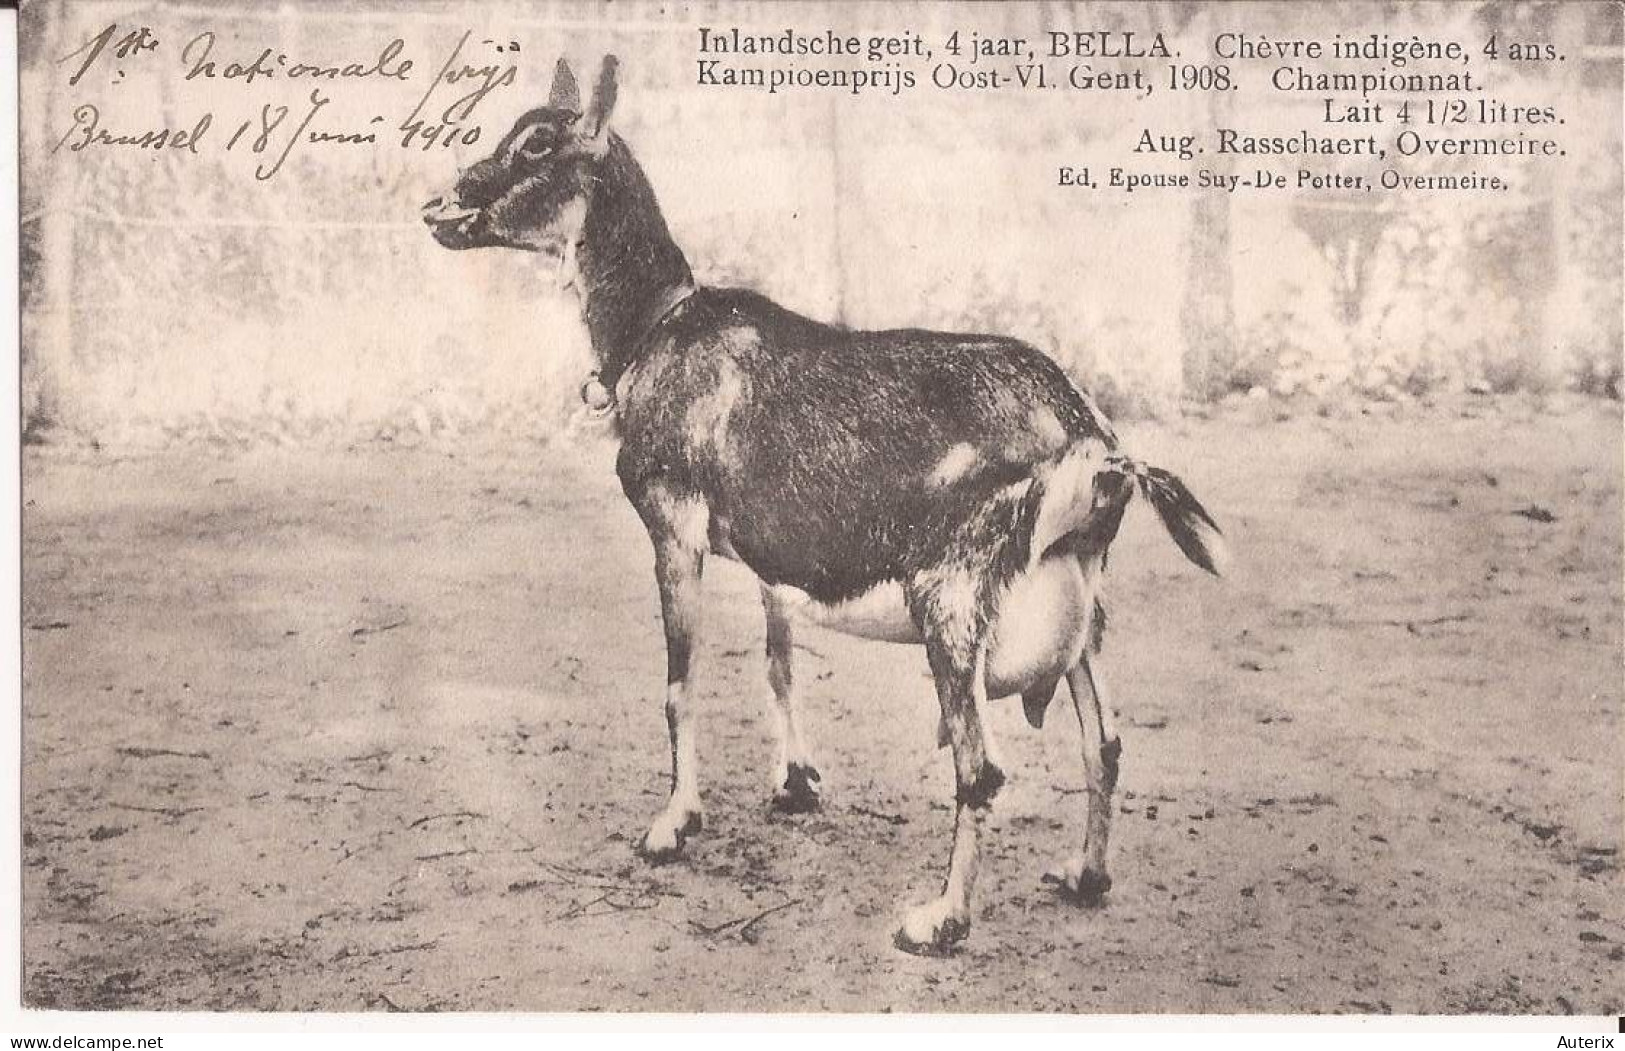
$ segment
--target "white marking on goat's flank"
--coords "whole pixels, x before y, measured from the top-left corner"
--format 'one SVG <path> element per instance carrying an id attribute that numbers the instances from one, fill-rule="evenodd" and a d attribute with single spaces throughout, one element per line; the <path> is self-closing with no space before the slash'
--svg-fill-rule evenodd
<path id="1" fill-rule="evenodd" d="M 697 448 L 708 449 L 720 458 L 725 455 L 730 418 L 737 404 L 748 393 L 744 373 L 729 359 L 725 357 L 718 360 L 715 387 L 690 405 L 686 421 L 687 438 Z"/>
<path id="2" fill-rule="evenodd" d="M 820 602 L 801 590 L 789 585 L 773 586 L 774 596 L 788 615 L 803 622 L 863 638 L 880 641 L 920 644 L 923 638 L 909 613 L 902 585 L 894 581 L 883 583 L 849 600 L 831 604 Z"/>
<path id="3" fill-rule="evenodd" d="M 1033 406 L 1028 413 L 1028 425 L 1031 432 L 1043 448 L 1049 449 L 1058 448 L 1066 443 L 1068 437 L 1065 428 L 1056 414 L 1051 410 L 1042 406 Z"/>
<path id="4" fill-rule="evenodd" d="M 938 487 L 946 487 L 962 479 L 976 467 L 980 458 L 978 450 L 969 443 L 960 442 L 952 446 L 938 462 L 930 474 L 929 479 L 932 485 Z"/>

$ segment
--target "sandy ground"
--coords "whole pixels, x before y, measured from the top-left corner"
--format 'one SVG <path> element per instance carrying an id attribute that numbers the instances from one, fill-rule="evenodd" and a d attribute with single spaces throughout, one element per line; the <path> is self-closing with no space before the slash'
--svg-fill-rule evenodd
<path id="1" fill-rule="evenodd" d="M 1056 899 L 1039 879 L 1082 838 L 1077 727 L 1060 706 L 1039 734 L 1007 703 L 991 714 L 1013 781 L 996 803 L 972 938 L 950 960 L 912 959 L 889 947 L 899 909 L 937 891 L 949 844 L 951 781 L 921 651 L 802 631 L 799 673 L 827 796 L 820 814 L 786 818 L 769 813 L 761 626 L 752 582 L 736 567 L 712 569 L 699 695 L 708 828 L 678 865 L 649 869 L 632 848 L 666 791 L 662 647 L 648 544 L 613 480 L 611 449 L 471 446 L 181 454 L 118 462 L 46 448 L 25 458 L 24 918 L 25 1001 L 40 1007 L 325 1010 L 974 1010 L 1116 1012 L 1619 1013 L 1623 1003 L 1620 407 L 1591 401 L 1552 415 L 1505 403 L 1282 423 L 1254 405 L 1177 425 L 1127 425 L 1130 448 L 1181 472 L 1227 526 L 1238 560 L 1233 578 L 1214 582 L 1183 563 L 1143 507 L 1127 519 L 1109 577 L 1114 618 L 1104 663 L 1126 744 L 1109 904 L 1089 912 Z"/>

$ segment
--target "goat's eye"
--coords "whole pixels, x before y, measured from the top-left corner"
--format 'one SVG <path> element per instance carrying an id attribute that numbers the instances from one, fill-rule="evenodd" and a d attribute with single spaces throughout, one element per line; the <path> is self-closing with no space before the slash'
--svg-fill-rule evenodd
<path id="1" fill-rule="evenodd" d="M 544 157 L 553 152 L 554 146 L 542 132 L 532 134 L 520 143 L 519 153 L 526 158 L 534 160 Z"/>

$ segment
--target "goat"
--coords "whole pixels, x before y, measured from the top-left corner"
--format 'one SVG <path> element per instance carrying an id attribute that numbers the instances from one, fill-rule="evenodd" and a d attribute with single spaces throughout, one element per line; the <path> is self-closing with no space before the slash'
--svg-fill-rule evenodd
<path id="1" fill-rule="evenodd" d="M 1092 657 L 1100 648 L 1105 619 L 1098 595 L 1109 546 L 1132 494 L 1145 496 L 1184 555 L 1216 575 L 1225 549 L 1216 522 L 1176 476 L 1123 456 L 1109 421 L 1050 358 L 1018 339 L 915 330 L 855 331 L 818 323 L 747 290 L 699 287 L 668 229 L 650 184 L 623 139 L 608 127 L 616 96 L 616 59 L 608 56 L 585 111 L 570 66 L 560 60 L 547 104 L 523 114 L 492 151 L 422 210 L 433 236 L 446 248 L 505 247 L 552 256 L 579 296 L 597 367 L 582 397 L 616 416 L 619 482 L 651 537 L 667 650 L 666 716 L 671 747 L 671 794 L 639 846 L 651 863 L 672 860 L 702 825 L 691 686 L 703 569 L 708 553 L 745 564 L 758 578 L 766 616 L 768 673 L 780 746 L 773 772 L 774 806 L 794 813 L 818 806 L 821 781 L 802 732 L 792 670 L 792 618 L 870 638 L 923 644 L 940 704 L 939 742 L 953 751 L 957 807 L 948 876 L 941 896 L 907 911 L 894 940 L 906 952 L 940 955 L 969 933 L 980 827 L 1004 777 L 982 717 L 988 699 L 1018 695 L 1036 728 L 1064 677 L 1082 730 L 1087 806 L 1084 851 L 1064 864 L 1059 878 L 1066 893 L 1093 905 L 1110 889 L 1105 852 L 1121 747 Z"/>

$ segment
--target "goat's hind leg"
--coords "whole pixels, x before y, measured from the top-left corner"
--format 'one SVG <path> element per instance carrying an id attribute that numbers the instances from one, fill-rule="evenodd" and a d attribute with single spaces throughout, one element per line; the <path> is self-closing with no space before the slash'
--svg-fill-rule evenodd
<path id="1" fill-rule="evenodd" d="M 964 625 L 932 625 L 927 617 L 926 621 L 927 651 L 941 706 L 942 723 L 952 749 L 956 781 L 956 805 L 953 844 L 943 892 L 939 897 L 909 910 L 894 937 L 896 947 L 915 954 L 941 955 L 969 934 L 971 923 L 971 901 L 979 860 L 979 838 L 992 799 L 1004 782 L 1004 775 L 990 754 L 990 742 L 981 718 L 985 697 L 985 639 L 966 631 Z"/>
<path id="2" fill-rule="evenodd" d="M 1056 878 L 1064 892 L 1082 904 L 1098 906 L 1113 883 L 1107 872 L 1107 849 L 1113 805 L 1113 796 L 1118 776 L 1121 744 L 1114 727 L 1099 674 L 1092 664 L 1090 654 L 1086 654 L 1067 674 L 1068 685 L 1081 730 L 1087 801 L 1085 840 L 1083 854 L 1068 861 Z"/>
<path id="3" fill-rule="evenodd" d="M 793 654 L 792 628 L 784 604 L 765 583 L 760 590 L 766 616 L 766 653 L 769 683 L 772 691 L 772 715 L 778 744 L 776 760 L 772 769 L 772 806 L 784 813 L 806 813 L 817 809 L 820 803 L 820 773 L 812 763 L 801 725 L 798 695 L 794 686 L 792 658 Z"/>

